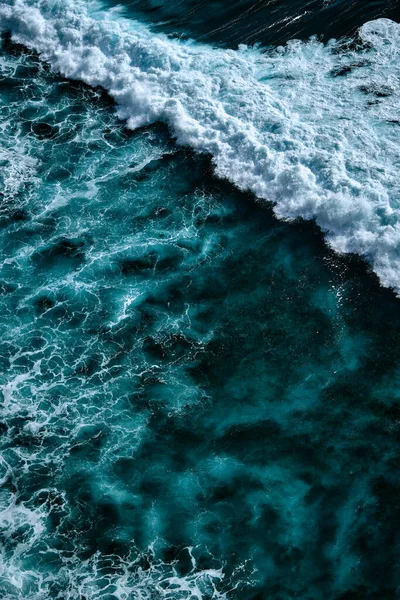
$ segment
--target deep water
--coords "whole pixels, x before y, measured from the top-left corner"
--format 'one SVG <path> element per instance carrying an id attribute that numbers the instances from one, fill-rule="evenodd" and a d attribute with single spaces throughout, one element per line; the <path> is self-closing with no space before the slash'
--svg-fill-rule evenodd
<path id="1" fill-rule="evenodd" d="M 177 147 L 161 124 L 132 132 L 116 119 L 111 101 L 103 93 L 55 76 L 35 56 L 4 39 L 0 63 L 1 199 L 0 352 L 3 399 L 1 406 L 0 597 L 7 599 L 167 599 L 380 600 L 399 598 L 400 330 L 399 301 L 391 291 L 380 288 L 376 277 L 358 257 L 339 257 L 327 248 L 318 229 L 308 222 L 280 223 L 269 208 L 214 177 L 208 158 Z"/>
<path id="2" fill-rule="evenodd" d="M 150 23 L 154 29 L 182 39 L 191 38 L 222 46 L 235 48 L 240 44 L 281 45 L 292 39 L 307 39 L 311 36 L 316 36 L 323 41 L 354 35 L 359 27 L 368 21 L 383 17 L 397 21 L 400 21 L 400 8 L 398 0 L 238 0 L 231 2 L 219 0 L 105 0 L 110 7 L 122 7 L 122 14 Z"/>

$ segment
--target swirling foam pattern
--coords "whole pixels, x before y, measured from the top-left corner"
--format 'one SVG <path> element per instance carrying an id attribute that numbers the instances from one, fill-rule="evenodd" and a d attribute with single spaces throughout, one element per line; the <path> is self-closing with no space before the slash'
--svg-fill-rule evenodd
<path id="1" fill-rule="evenodd" d="M 392 192 L 396 184 L 389 159 L 397 125 L 381 121 L 394 106 L 395 98 L 369 77 L 380 60 L 387 73 L 396 48 L 383 35 L 397 26 L 382 21 L 363 28 L 371 45 L 343 53 L 337 45 L 296 44 L 267 56 L 248 50 L 234 53 L 151 38 L 150 33 L 100 13 L 89 18 L 79 4 L 1 5 L 2 24 L 28 45 L 40 44 L 44 57 L 58 69 L 104 85 L 106 73 L 118 106 L 101 90 L 61 78 L 32 52 L 3 39 L 0 55 L 0 259 L 0 597 L 9 600 L 294 600 L 384 600 L 399 597 L 399 446 L 400 316 L 397 300 L 356 257 L 339 256 L 328 248 L 313 223 L 277 221 L 269 207 L 214 176 L 210 159 L 175 144 L 166 127 L 158 124 L 131 131 L 115 116 L 115 109 L 138 125 L 162 116 L 183 142 L 191 136 L 215 149 L 215 163 L 222 174 L 231 164 L 243 185 L 264 185 L 264 175 L 281 156 L 282 168 L 267 186 L 284 190 L 274 210 L 283 211 L 313 200 L 289 185 L 291 173 L 312 173 L 311 165 L 298 166 L 296 151 L 320 132 L 307 150 L 317 159 L 323 145 L 338 144 L 315 168 L 320 211 L 340 218 L 340 208 L 327 204 L 327 198 L 345 197 L 346 178 L 341 195 L 326 184 L 344 143 L 360 158 L 375 155 L 367 178 L 360 173 L 366 165 L 343 161 L 342 168 L 367 186 L 351 199 L 354 233 L 367 222 L 362 202 L 369 206 L 371 220 L 389 218 L 379 204 L 367 204 L 373 179 Z M 348 91 L 347 112 L 374 101 L 357 120 L 335 126 L 334 107 L 344 99 L 338 93 L 329 97 L 332 122 L 325 132 L 305 94 L 335 88 Z M 240 84 L 257 73 L 264 96 L 242 94 Z M 271 148 L 257 147 L 263 160 L 253 165 L 256 134 L 275 141 Z M 295 101 L 304 113 L 287 112 L 287 125 L 280 120 L 281 109 Z M 375 122 L 375 137 L 358 144 L 358 135 Z M 179 102 L 164 101 L 160 91 L 173 88 Z M 244 116 L 255 101 L 247 130 L 237 112 Z M 291 141 L 283 135 L 285 126 L 300 134 Z M 197 70 L 195 86 L 192 71 L 183 67 L 189 59 Z M 276 109 L 268 114 L 262 103 L 267 97 Z M 356 88 L 364 73 L 369 92 Z M 137 95 L 137 113 L 131 114 L 132 93 Z M 102 64 L 107 47 L 114 66 Z M 348 231 L 348 214 L 342 213 L 342 231 Z M 385 178 L 377 167 L 387 160 Z M 368 244 L 381 245 L 371 232 Z"/>
<path id="2" fill-rule="evenodd" d="M 112 12 L 102 12 L 89 3 L 17 0 L 11 4 L 2 3 L 0 13 L 0 28 L 11 31 L 14 40 L 34 49 L 57 71 L 70 78 L 105 88 L 118 104 L 117 114 L 133 129 L 159 121 L 167 123 L 179 143 L 212 155 L 217 175 L 228 179 L 237 186 L 275 204 L 275 213 L 282 219 L 315 218 L 333 248 L 340 252 L 355 252 L 367 257 L 383 284 L 399 291 L 400 255 L 398 152 L 400 140 L 399 116 L 400 108 L 400 26 L 386 19 L 366 23 L 359 32 L 360 41 L 356 48 L 333 42 L 324 46 L 316 41 L 294 42 L 267 53 L 242 47 L 237 51 L 221 50 L 198 44 L 181 42 L 157 35 L 138 23 L 122 19 Z"/>

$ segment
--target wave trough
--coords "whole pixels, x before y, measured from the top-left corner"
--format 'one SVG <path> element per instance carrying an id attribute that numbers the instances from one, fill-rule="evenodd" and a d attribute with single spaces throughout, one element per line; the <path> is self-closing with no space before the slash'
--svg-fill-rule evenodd
<path id="1" fill-rule="evenodd" d="M 98 3 L 17 0 L 0 4 L 0 30 L 11 32 L 13 40 L 35 50 L 56 71 L 69 78 L 105 88 L 116 102 L 118 115 L 132 130 L 161 120 L 168 125 L 179 143 L 212 155 L 216 173 L 244 190 L 250 190 L 259 198 L 273 202 L 276 215 L 282 219 L 314 219 L 325 232 L 329 244 L 338 252 L 355 252 L 367 258 L 383 284 L 400 293 L 400 187 L 397 171 L 399 165 L 400 25 L 385 19 L 366 23 L 360 30 L 357 45 L 334 41 L 324 45 L 313 38 L 305 43 L 298 41 L 267 51 L 241 46 L 235 51 L 175 40 L 153 33 L 145 25 L 123 18 L 119 12 L 102 10 Z"/>

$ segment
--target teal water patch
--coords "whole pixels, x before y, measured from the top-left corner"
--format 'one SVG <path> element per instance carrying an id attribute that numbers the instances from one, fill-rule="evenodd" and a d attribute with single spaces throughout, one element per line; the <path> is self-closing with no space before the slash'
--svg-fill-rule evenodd
<path id="1" fill-rule="evenodd" d="M 1 385 L 0 593 L 4 598 L 125 600 L 133 598 L 343 599 L 398 597 L 399 453 L 399 303 L 390 291 L 379 288 L 376 277 L 357 258 L 340 258 L 327 249 L 313 224 L 277 222 L 270 209 L 213 177 L 209 159 L 175 147 L 166 129 L 158 125 L 131 132 L 115 119 L 112 103 L 102 92 L 58 78 L 32 55 L 5 41 L 1 57 L 1 210 L 0 335 Z"/>

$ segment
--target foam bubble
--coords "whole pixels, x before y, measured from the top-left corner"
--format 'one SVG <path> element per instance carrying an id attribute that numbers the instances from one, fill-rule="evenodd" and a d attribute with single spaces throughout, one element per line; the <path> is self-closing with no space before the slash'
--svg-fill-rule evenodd
<path id="1" fill-rule="evenodd" d="M 397 172 L 399 161 L 400 26 L 386 19 L 366 23 L 360 30 L 358 47 L 345 47 L 334 41 L 324 45 L 313 39 L 305 43 L 294 41 L 266 53 L 242 46 L 236 51 L 219 49 L 153 34 L 146 26 L 123 18 L 115 11 L 101 11 L 99 5 L 80 1 L 41 1 L 17 0 L 13 3 L 3 2 L 0 8 L 0 29 L 11 31 L 14 40 L 38 51 L 43 59 L 64 76 L 105 88 L 116 101 L 118 114 L 132 129 L 159 121 L 167 123 L 179 143 L 212 154 L 217 174 L 231 181 L 240 188 L 252 191 L 257 197 L 274 202 L 276 215 L 282 219 L 313 218 L 326 233 L 328 242 L 339 252 L 357 252 L 368 259 L 383 284 L 400 292 L 399 213 L 400 188 Z"/>

